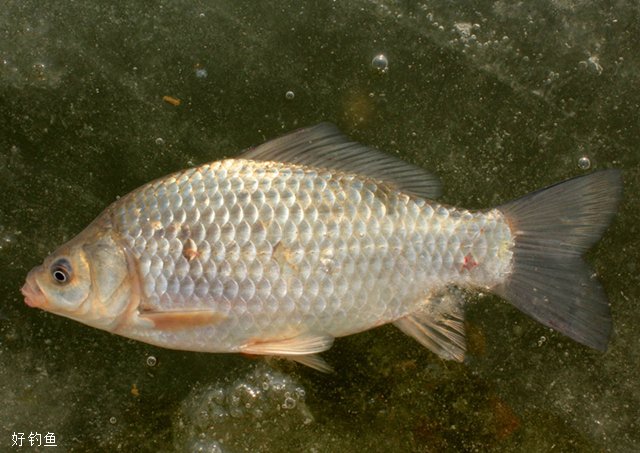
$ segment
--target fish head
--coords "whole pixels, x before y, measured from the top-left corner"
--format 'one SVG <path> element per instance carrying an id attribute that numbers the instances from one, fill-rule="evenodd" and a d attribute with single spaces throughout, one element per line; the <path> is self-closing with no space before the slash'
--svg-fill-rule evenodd
<path id="1" fill-rule="evenodd" d="M 116 236 L 111 230 L 89 228 L 59 248 L 46 258 L 43 263 L 30 271 L 21 290 L 25 298 L 25 303 L 31 307 L 36 307 L 105 330 L 113 330 L 125 317 L 128 308 L 138 292 L 135 278 L 130 274 L 130 260 L 124 248 L 118 242 Z"/>

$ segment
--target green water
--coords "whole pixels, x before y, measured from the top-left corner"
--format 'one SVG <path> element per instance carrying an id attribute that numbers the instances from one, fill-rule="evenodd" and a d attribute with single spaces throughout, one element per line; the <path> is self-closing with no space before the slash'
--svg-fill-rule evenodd
<path id="1" fill-rule="evenodd" d="M 348 2 L 278 1 L 49 2 L 6 0 L 0 13 L 0 451 L 12 451 L 12 433 L 55 433 L 58 451 L 166 451 L 257 452 L 430 451 L 632 452 L 640 445 L 639 269 L 638 208 L 640 148 L 640 14 L 636 2 L 468 2 L 352 1 Z M 467 311 L 470 352 L 466 364 L 445 363 L 390 326 L 339 340 L 324 357 L 337 369 L 331 376 L 286 363 L 163 350 L 121 338 L 24 306 L 19 290 L 28 271 L 56 246 L 75 235 L 117 197 L 154 178 L 185 167 L 226 156 L 296 128 L 327 120 L 361 142 L 397 154 L 440 175 L 444 184 L 443 202 L 474 208 L 489 207 L 548 184 L 598 168 L 623 168 L 626 196 L 615 222 L 588 258 L 610 296 L 615 331 L 607 354 L 594 352 L 540 326 L 494 296 L 474 296 Z M 382 52 L 389 62 L 385 72 L 372 65 L 372 59 Z M 590 170 L 578 167 L 579 158 L 589 157 Z M 163 101 L 163 95 L 181 100 L 178 107 Z"/>

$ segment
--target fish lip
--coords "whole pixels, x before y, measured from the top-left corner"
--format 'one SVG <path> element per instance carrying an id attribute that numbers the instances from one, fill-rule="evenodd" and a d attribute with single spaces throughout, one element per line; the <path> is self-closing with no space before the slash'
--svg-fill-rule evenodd
<path id="1" fill-rule="evenodd" d="M 41 308 L 46 305 L 46 299 L 44 294 L 35 280 L 35 271 L 39 268 L 34 268 L 28 275 L 25 283 L 21 289 L 22 295 L 23 293 L 25 303 L 30 307 Z"/>

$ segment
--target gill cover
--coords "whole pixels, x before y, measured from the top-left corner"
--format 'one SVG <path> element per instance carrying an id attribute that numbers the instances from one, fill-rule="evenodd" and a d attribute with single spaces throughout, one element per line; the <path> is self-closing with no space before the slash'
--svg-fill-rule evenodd
<path id="1" fill-rule="evenodd" d="M 29 273 L 23 292 L 28 304 L 75 320 L 101 329 L 112 330 L 121 323 L 132 296 L 137 293 L 137 284 L 134 288 L 131 282 L 136 280 L 130 269 L 127 253 L 115 238 L 115 232 L 103 222 L 96 222 L 54 252 L 42 265 L 35 268 Z"/>

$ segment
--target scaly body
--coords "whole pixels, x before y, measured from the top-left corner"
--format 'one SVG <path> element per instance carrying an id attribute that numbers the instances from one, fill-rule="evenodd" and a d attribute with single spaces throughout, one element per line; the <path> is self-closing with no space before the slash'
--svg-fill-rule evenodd
<path id="1" fill-rule="evenodd" d="M 439 181 L 425 171 L 380 152 L 347 140 L 334 126 L 323 124 L 279 138 L 244 153 L 238 158 L 215 162 L 155 180 L 113 203 L 92 224 L 31 271 L 22 290 L 26 303 L 115 333 L 168 348 L 215 352 L 234 352 L 284 356 L 323 370 L 329 368 L 316 354 L 330 347 L 334 339 L 390 322 L 444 358 L 462 360 L 465 350 L 462 299 L 453 286 L 494 292 L 539 321 L 589 346 L 605 350 L 611 326 L 608 304 L 600 285 L 592 279 L 579 256 L 597 240 L 615 212 L 621 189 L 619 171 L 605 171 L 567 181 L 490 210 L 473 212 L 433 202 L 439 193 Z"/>
<path id="2" fill-rule="evenodd" d="M 239 160 L 219 161 L 160 180 L 136 190 L 103 215 L 111 216 L 114 228 L 136 260 L 143 290 L 140 307 L 143 311 L 158 312 L 174 310 L 212 310 L 223 318 L 220 322 L 188 330 L 140 332 L 136 334 L 156 344 L 208 351 L 234 351 L 254 338 L 274 338 L 309 333 L 341 337 L 402 318 L 449 285 L 490 288 L 503 280 L 510 270 L 512 240 L 505 219 L 497 210 L 474 213 L 444 206 L 388 189 L 385 185 L 356 175 L 312 169 L 289 164 Z"/>

